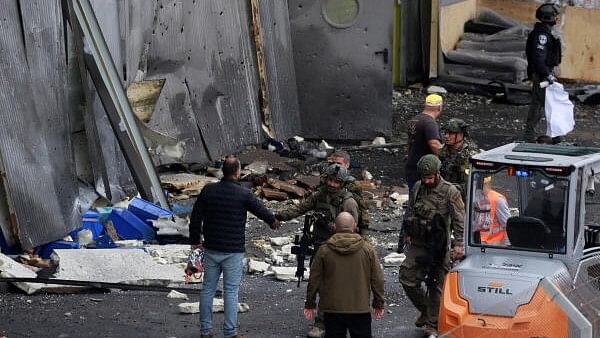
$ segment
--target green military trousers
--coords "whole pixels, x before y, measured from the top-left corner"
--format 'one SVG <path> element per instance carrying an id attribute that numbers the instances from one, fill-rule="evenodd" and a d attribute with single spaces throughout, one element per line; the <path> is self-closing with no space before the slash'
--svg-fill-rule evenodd
<path id="1" fill-rule="evenodd" d="M 424 247 L 420 246 L 411 245 L 405 252 L 406 257 L 399 270 L 399 281 L 402 284 L 406 294 L 413 304 L 421 313 L 421 315 L 415 324 L 418 326 L 428 325 L 433 327 L 437 327 L 438 316 L 441 294 L 445 275 L 449 270 L 450 266 L 449 255 L 447 255 L 442 269 L 438 270 L 437 285 L 434 287 L 427 287 L 426 291 L 422 286 L 429 267 L 416 263 L 416 257 L 428 254 Z"/>

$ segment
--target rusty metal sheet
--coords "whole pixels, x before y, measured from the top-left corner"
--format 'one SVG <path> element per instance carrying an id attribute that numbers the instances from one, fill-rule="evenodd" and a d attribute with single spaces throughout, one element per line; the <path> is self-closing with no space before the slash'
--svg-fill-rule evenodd
<path id="1" fill-rule="evenodd" d="M 0 3 L 0 51 L 0 100 L 0 152 L 5 168 L 7 194 L 14 205 L 14 217 L 19 231 L 18 236 L 24 248 L 30 248 L 62 237 L 76 226 L 63 214 L 60 195 L 61 189 L 54 177 L 53 158 L 62 154 L 62 150 L 54 148 L 52 143 L 47 144 L 44 133 L 39 132 L 46 125 L 40 119 L 38 109 L 41 105 L 36 103 L 37 97 L 29 68 L 28 61 L 41 62 L 37 50 L 26 49 L 25 45 L 36 48 L 55 50 L 56 40 L 43 40 L 38 36 L 26 34 L 42 33 L 60 37 L 61 20 L 56 18 L 60 13 L 60 6 L 44 13 L 50 17 L 44 19 L 42 14 L 20 12 L 17 1 L 5 0 Z M 39 17 L 41 21 L 35 23 L 35 31 L 33 23 L 26 30 L 26 21 L 21 22 L 21 18 L 26 16 Z M 65 60 L 64 55 L 62 60 L 50 60 L 46 67 L 56 67 L 56 64 Z M 54 2 L 44 2 L 42 10 L 48 10 L 45 6 L 58 5 Z M 29 39 L 33 39 L 42 45 L 38 46 Z M 58 52 L 52 57 L 58 57 Z"/>
<path id="2" fill-rule="evenodd" d="M 300 116 L 296 83 L 296 76 L 294 67 L 290 25 L 287 0 L 276 1 L 268 0 L 258 0 L 258 8 L 260 16 L 260 34 L 264 56 L 265 74 L 267 89 L 268 105 L 275 133 L 277 139 L 284 140 L 300 133 Z"/>
<path id="3" fill-rule="evenodd" d="M 257 143 L 261 140 L 261 122 L 259 114 L 257 73 L 249 29 L 249 5 L 244 1 L 203 0 L 203 1 L 183 1 L 184 10 L 183 27 L 186 45 L 185 55 L 186 59 L 186 83 L 189 90 L 193 111 L 211 160 L 223 155 L 240 149 L 245 145 Z"/>
<path id="4" fill-rule="evenodd" d="M 390 133 L 392 116 L 391 96 L 392 92 L 391 72 L 392 64 L 391 46 L 393 27 L 393 0 L 378 1 L 356 0 L 335 1 L 331 0 L 289 0 L 289 8 L 300 111 L 301 115 L 303 136 L 313 138 L 344 139 L 363 139 Z"/>

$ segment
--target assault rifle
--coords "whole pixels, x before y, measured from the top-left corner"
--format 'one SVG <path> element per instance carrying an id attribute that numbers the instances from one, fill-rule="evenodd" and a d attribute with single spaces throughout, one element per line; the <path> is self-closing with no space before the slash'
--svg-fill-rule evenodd
<path id="1" fill-rule="evenodd" d="M 439 284 L 440 271 L 442 271 L 445 258 L 448 253 L 448 236 L 446 223 L 443 217 L 439 213 L 434 215 L 433 219 L 431 221 L 428 236 L 425 247 L 427 254 L 423 256 L 416 256 L 415 261 L 419 264 L 426 266 L 424 279 L 425 283 L 428 287 L 435 287 Z"/>
<path id="2" fill-rule="evenodd" d="M 300 283 L 303 279 L 304 273 L 306 271 L 305 264 L 305 260 L 307 256 L 312 256 L 314 253 L 314 240 L 312 235 L 313 225 L 316 223 L 318 216 L 314 214 L 305 215 L 303 231 L 301 235 L 297 234 L 295 235 L 294 244 L 291 249 L 292 254 L 296 255 L 297 261 L 297 269 L 295 275 L 298 279 L 297 286 L 300 287 Z"/>

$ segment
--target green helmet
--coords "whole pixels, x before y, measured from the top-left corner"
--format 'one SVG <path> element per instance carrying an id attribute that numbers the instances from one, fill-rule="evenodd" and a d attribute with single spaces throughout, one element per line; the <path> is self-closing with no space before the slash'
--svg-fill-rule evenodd
<path id="1" fill-rule="evenodd" d="M 326 170 L 324 176 L 327 178 L 332 178 L 340 182 L 344 182 L 348 180 L 349 176 L 348 170 L 343 166 L 339 164 L 331 164 Z"/>
<path id="2" fill-rule="evenodd" d="M 441 162 L 437 156 L 432 154 L 428 154 L 421 157 L 417 164 L 417 171 L 420 176 L 425 176 L 434 175 L 438 173 L 441 167 Z"/>
<path id="3" fill-rule="evenodd" d="M 448 121 L 448 123 L 444 129 L 446 132 L 455 133 L 460 133 L 467 134 L 467 130 L 469 126 L 466 122 L 461 119 L 455 118 L 453 118 Z"/>

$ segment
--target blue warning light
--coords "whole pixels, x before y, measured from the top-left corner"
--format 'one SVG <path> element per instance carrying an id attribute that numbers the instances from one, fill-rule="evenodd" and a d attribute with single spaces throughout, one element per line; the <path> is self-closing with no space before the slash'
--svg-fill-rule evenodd
<path id="1" fill-rule="evenodd" d="M 518 177 L 527 177 L 529 176 L 529 172 L 527 171 L 521 170 L 517 170 L 515 174 Z"/>

